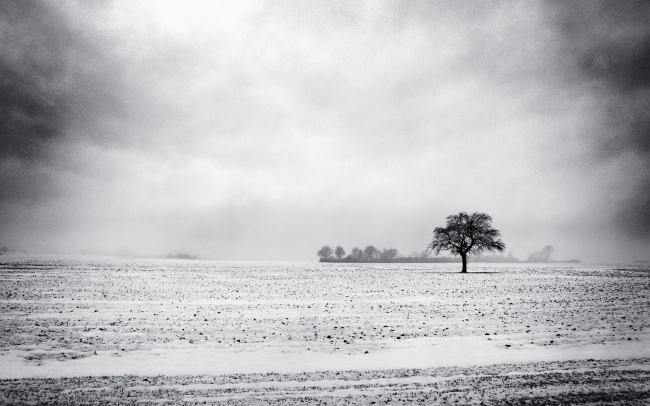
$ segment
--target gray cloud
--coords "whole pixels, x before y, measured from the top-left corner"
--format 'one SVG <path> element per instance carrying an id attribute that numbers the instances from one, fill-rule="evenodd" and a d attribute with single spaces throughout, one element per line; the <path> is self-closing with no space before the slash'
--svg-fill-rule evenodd
<path id="1" fill-rule="evenodd" d="M 49 142 L 62 136 L 69 118 L 68 62 L 71 56 L 67 45 L 74 40 L 72 32 L 63 24 L 55 9 L 44 2 L 18 1 L 7 1 L 0 5 L 0 22 L 3 53 L 0 62 L 0 135 L 3 147 L 1 152 L 3 157 L 11 156 L 21 159 L 30 159 L 44 156 Z"/>
<path id="2" fill-rule="evenodd" d="M 573 62 L 580 82 L 599 98 L 599 119 L 596 123 L 598 128 L 587 136 L 597 138 L 594 161 L 624 159 L 637 159 L 640 163 L 638 170 L 625 174 L 633 185 L 624 193 L 612 221 L 629 236 L 650 238 L 650 26 L 647 22 L 650 18 L 650 3 L 641 1 L 620 2 L 610 1 L 592 2 L 557 2 L 555 12 L 565 41 L 563 51 L 565 56 Z"/>
<path id="3" fill-rule="evenodd" d="M 69 192 L 65 179 L 75 174 L 90 175 L 93 171 L 78 152 L 81 145 L 89 146 L 126 144 L 121 131 L 115 131 L 110 126 L 128 117 L 123 82 L 124 74 L 115 37 L 99 30 L 103 3 L 28 1 L 4 1 L 0 6 L 0 36 L 3 51 L 0 57 L 0 166 L 0 181 L 3 186 L 0 191 L 0 204 L 3 209 L 3 216 L 12 217 L 14 206 L 34 206 L 64 195 Z"/>

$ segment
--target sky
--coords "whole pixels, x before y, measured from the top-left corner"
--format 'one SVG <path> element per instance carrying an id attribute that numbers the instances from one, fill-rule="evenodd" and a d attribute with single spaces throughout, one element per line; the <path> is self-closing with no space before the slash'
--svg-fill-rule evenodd
<path id="1" fill-rule="evenodd" d="M 310 260 L 322 245 L 394 247 L 405 254 L 426 249 L 434 227 L 444 224 L 446 216 L 461 211 L 490 213 L 509 251 L 521 258 L 547 244 L 555 246 L 555 258 L 579 258 L 587 262 L 627 262 L 650 259 L 650 47 L 650 2 L 625 1 L 491 2 L 479 1 L 90 1 L 8 1 L 0 2 L 0 244 L 33 253 L 156 256 L 182 252 L 205 258 L 229 260 Z"/>

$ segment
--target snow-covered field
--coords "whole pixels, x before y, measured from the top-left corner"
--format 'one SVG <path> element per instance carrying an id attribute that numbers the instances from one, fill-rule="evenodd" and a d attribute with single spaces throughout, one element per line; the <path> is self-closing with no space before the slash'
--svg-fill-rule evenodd
<path id="1" fill-rule="evenodd" d="M 470 274 L 458 274 L 458 264 L 343 264 L 145 260 L 94 258 L 32 258 L 3 256 L 0 261 L 0 401 L 81 403 L 113 401 L 267 403 L 324 402 L 328 403 L 441 402 L 477 403 L 522 402 L 605 402 L 642 403 L 650 401 L 650 273 L 645 269 L 572 265 L 470 264 Z"/>

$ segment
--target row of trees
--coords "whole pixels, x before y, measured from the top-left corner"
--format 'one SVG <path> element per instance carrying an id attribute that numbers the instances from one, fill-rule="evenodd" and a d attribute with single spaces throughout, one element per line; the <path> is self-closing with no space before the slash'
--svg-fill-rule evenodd
<path id="1" fill-rule="evenodd" d="M 393 248 L 384 249 L 380 250 L 372 245 L 367 246 L 362 250 L 357 247 L 352 248 L 351 252 L 346 256 L 346 250 L 340 245 L 333 249 L 329 246 L 325 245 L 317 253 L 321 261 L 331 260 L 335 257 L 337 260 L 356 261 L 361 261 L 365 260 L 369 261 L 378 260 L 391 260 L 397 257 L 398 253 L 397 249 Z"/>
<path id="2" fill-rule="evenodd" d="M 473 255 L 479 256 L 484 252 L 504 252 L 505 245 L 500 238 L 500 232 L 492 226 L 492 217 L 485 213 L 475 212 L 471 214 L 461 212 L 447 217 L 446 226 L 436 227 L 433 231 L 433 239 L 428 245 L 428 252 L 438 255 L 442 252 L 448 252 L 455 256 L 460 256 L 462 263 L 462 273 L 467 272 L 467 262 L 468 256 Z M 343 247 L 338 246 L 333 250 L 328 246 L 324 246 L 316 253 L 322 261 L 331 261 L 333 254 L 340 261 L 370 261 L 385 260 L 390 261 L 398 256 L 398 252 L 394 248 L 379 250 L 370 244 L 363 251 L 357 247 L 353 248 L 351 253 L 347 257 Z M 553 248 L 546 247 L 539 253 L 543 257 L 549 258 Z"/>

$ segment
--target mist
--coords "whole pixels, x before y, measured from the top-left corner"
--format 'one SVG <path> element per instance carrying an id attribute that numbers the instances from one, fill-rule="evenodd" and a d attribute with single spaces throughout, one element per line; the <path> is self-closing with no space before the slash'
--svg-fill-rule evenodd
<path id="1" fill-rule="evenodd" d="M 650 24 L 650 5 L 646 2 L 231 2 L 53 2 L 5 1 L 0 6 L 0 244 L 37 253 L 161 256 L 177 251 L 214 259 L 314 259 L 320 245 L 395 247 L 405 254 L 426 248 L 435 226 L 442 225 L 447 215 L 461 211 L 483 211 L 492 215 L 508 249 L 520 257 L 550 243 L 557 258 L 580 258 L 588 262 L 650 260 Z"/>

